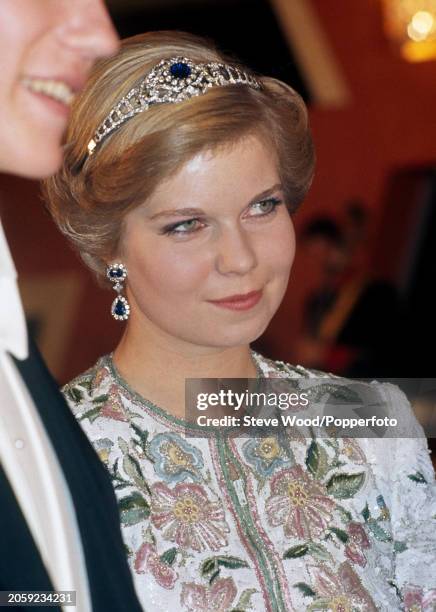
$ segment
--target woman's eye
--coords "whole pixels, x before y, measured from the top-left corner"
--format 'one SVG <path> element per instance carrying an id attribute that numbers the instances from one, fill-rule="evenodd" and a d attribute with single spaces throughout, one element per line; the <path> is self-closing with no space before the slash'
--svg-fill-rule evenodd
<path id="1" fill-rule="evenodd" d="M 265 200 L 254 203 L 251 207 L 251 211 L 255 211 L 253 215 L 249 216 L 265 216 L 274 212 L 278 205 L 282 203 L 278 198 L 270 198 Z"/>
<path id="2" fill-rule="evenodd" d="M 199 229 L 200 229 L 201 225 L 199 220 L 194 218 L 189 220 L 177 223 L 164 228 L 163 233 L 167 235 L 184 235 L 193 233 Z"/>
<path id="3" fill-rule="evenodd" d="M 172 224 L 163 228 L 161 233 L 165 235 L 169 235 L 186 236 L 194 233 L 200 230 L 205 225 L 199 218 L 194 218 L 188 220 Z M 254 217 L 265 217 L 274 212 L 278 205 L 282 204 L 282 201 L 277 198 L 269 198 L 255 203 L 250 206 L 250 214 L 247 216 Z"/>

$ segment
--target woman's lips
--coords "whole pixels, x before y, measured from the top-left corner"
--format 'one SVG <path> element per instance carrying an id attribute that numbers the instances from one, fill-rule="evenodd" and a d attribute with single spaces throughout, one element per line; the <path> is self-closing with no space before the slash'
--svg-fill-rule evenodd
<path id="1" fill-rule="evenodd" d="M 217 306 L 233 310 L 247 310 L 253 308 L 260 300 L 262 296 L 262 290 L 258 290 L 246 294 L 240 295 L 235 295 L 226 297 L 221 300 L 209 300 L 209 302 Z"/>

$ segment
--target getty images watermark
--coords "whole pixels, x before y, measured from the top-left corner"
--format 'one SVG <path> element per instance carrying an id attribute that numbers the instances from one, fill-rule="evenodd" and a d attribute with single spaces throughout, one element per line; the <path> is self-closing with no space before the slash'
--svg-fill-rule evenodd
<path id="1" fill-rule="evenodd" d="M 186 419 L 188 423 L 186 434 L 192 437 L 209 436 L 213 434 L 237 436 L 268 436 L 280 429 L 296 429 L 300 435 L 309 437 L 315 434 L 321 437 L 369 437 L 382 438 L 405 437 L 436 437 L 436 379 L 396 379 L 394 384 L 363 380 L 358 381 L 332 377 L 300 378 L 293 379 L 189 379 L 186 383 Z M 424 387 L 419 381 L 425 380 L 426 413 L 418 414 L 413 400 L 420 397 L 419 392 Z M 416 392 L 408 393 L 413 405 L 400 388 L 398 382 L 403 389 Z M 424 429 L 416 425 L 415 415 L 420 419 Z"/>

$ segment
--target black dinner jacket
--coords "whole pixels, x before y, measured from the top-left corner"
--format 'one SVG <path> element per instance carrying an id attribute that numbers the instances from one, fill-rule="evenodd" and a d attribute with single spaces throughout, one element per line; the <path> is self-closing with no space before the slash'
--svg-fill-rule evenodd
<path id="1" fill-rule="evenodd" d="M 17 367 L 34 401 L 59 460 L 74 503 L 85 558 L 91 598 L 94 612 L 138 612 L 142 610 L 135 593 L 121 536 L 118 507 L 108 472 L 99 459 L 58 389 L 57 385 L 48 371 L 35 345 L 31 341 L 29 358 L 23 361 L 14 360 Z M 9 482 L 0 466 L 0 590 L 54 590 L 45 568 Z M 40 608 L 23 605 L 20 609 L 32 612 Z"/>

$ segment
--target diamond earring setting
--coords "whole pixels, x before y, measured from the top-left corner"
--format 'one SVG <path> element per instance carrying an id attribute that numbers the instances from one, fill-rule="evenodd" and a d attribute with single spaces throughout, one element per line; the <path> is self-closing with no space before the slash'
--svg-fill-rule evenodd
<path id="1" fill-rule="evenodd" d="M 111 307 L 111 315 L 117 320 L 128 320 L 130 313 L 130 306 L 126 298 L 121 295 L 124 288 L 124 283 L 127 277 L 127 270 L 123 263 L 115 263 L 107 266 L 106 275 L 109 280 L 113 285 L 113 289 L 117 292 L 117 296 L 114 300 Z"/>

